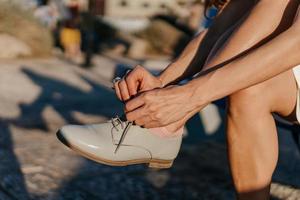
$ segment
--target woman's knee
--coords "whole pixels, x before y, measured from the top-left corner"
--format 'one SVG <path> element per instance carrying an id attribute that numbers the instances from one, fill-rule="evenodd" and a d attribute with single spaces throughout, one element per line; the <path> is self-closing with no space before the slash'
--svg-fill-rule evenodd
<path id="1" fill-rule="evenodd" d="M 231 116 L 243 116 L 246 114 L 249 116 L 254 116 L 257 114 L 264 114 L 277 113 L 282 116 L 289 116 L 294 111 L 296 103 L 297 95 L 297 87 L 292 70 L 289 70 L 273 78 L 266 81 L 243 90 L 237 92 L 229 96 L 228 107 L 229 105 L 228 114 Z"/>
<path id="2" fill-rule="evenodd" d="M 267 113 L 271 113 L 269 104 L 267 98 L 264 94 L 263 92 L 263 88 L 258 85 L 237 92 L 229 96 L 228 101 L 228 115 L 232 117 L 251 116 L 264 112 Z"/>

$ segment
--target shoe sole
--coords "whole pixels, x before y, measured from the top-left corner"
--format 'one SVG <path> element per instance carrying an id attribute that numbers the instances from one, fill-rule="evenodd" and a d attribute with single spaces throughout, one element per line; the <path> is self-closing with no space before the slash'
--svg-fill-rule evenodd
<path id="1" fill-rule="evenodd" d="M 94 161 L 98 163 L 107 165 L 112 166 L 125 166 L 139 164 L 148 164 L 149 169 L 150 168 L 159 169 L 165 169 L 170 168 L 173 164 L 173 160 L 150 159 L 139 159 L 124 161 L 113 161 L 102 158 L 96 157 L 93 155 L 83 151 L 79 148 L 76 146 L 71 144 L 64 138 L 62 133 L 59 130 L 56 134 L 59 141 L 77 153 L 86 158 Z"/>

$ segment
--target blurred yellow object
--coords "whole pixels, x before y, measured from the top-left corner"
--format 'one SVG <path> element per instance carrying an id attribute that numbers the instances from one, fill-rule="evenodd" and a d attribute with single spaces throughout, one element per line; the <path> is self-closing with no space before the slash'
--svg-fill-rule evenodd
<path id="1" fill-rule="evenodd" d="M 62 29 L 60 35 L 60 41 L 65 51 L 64 52 L 65 58 L 77 64 L 80 64 L 82 61 L 82 55 L 80 47 L 81 45 L 81 34 L 79 30 L 74 28 L 68 28 L 66 27 Z"/>
<path id="2" fill-rule="evenodd" d="M 62 44 L 64 48 L 68 47 L 69 46 L 76 45 L 74 44 L 80 45 L 81 43 L 81 34 L 79 30 L 78 29 L 68 28 L 63 28 L 60 35 L 61 44 Z"/>

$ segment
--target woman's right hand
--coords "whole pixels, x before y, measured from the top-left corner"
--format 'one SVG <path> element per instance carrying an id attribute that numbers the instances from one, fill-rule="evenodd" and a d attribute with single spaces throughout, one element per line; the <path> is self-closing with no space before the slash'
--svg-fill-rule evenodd
<path id="1" fill-rule="evenodd" d="M 144 68 L 142 66 L 138 65 L 133 70 L 128 73 L 119 81 L 113 84 L 116 92 L 117 97 L 122 101 L 124 102 L 130 99 L 140 92 L 143 92 L 157 88 L 161 88 L 163 86 L 161 80 L 158 78 L 154 76 Z"/>

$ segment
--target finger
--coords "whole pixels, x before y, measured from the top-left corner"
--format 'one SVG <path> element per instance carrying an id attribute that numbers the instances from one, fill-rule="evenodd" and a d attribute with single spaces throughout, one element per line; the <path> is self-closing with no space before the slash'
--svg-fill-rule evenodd
<path id="1" fill-rule="evenodd" d="M 139 85 L 143 78 L 143 71 L 141 66 L 138 66 L 126 76 L 126 81 L 130 95 L 133 96 L 135 96 L 138 92 Z"/>
<path id="2" fill-rule="evenodd" d="M 127 102 L 126 101 L 125 107 L 125 111 L 128 112 L 134 111 L 136 109 L 144 105 L 145 103 L 143 99 L 143 96 L 141 95 L 139 96 L 138 96 L 134 98 Z"/>
<path id="3" fill-rule="evenodd" d="M 125 76 L 126 76 L 133 70 L 130 69 L 126 71 Z"/>
<path id="4" fill-rule="evenodd" d="M 131 112 L 126 113 L 126 119 L 129 121 L 133 122 L 141 118 L 146 115 L 146 113 L 144 107 L 140 107 L 142 108 L 139 108 Z"/>
<path id="5" fill-rule="evenodd" d="M 121 80 L 123 81 L 120 81 L 118 85 L 119 87 L 120 93 L 123 101 L 126 101 L 130 99 L 130 96 L 128 90 L 127 85 L 125 81 L 126 80 Z"/>
<path id="6" fill-rule="evenodd" d="M 135 119 L 134 123 L 139 126 L 144 126 L 145 124 L 144 119 L 142 118 L 140 118 L 136 120 Z"/>
<path id="7" fill-rule="evenodd" d="M 120 77 L 116 77 L 112 80 L 113 84 L 120 81 L 122 79 Z"/>
<path id="8" fill-rule="evenodd" d="M 121 100 L 122 102 L 122 97 L 120 92 L 119 83 L 117 82 L 114 83 L 114 88 L 117 96 L 119 100 Z"/>
<path id="9" fill-rule="evenodd" d="M 138 92 L 139 85 L 140 81 L 138 77 L 135 72 L 131 72 L 126 78 L 125 80 L 126 80 L 127 85 L 129 93 L 131 97 L 135 96 Z"/>
<path id="10" fill-rule="evenodd" d="M 134 121 L 135 123 L 136 124 L 143 127 L 147 124 L 152 123 L 153 123 L 151 119 L 148 115 L 145 115 L 140 118 Z"/>

